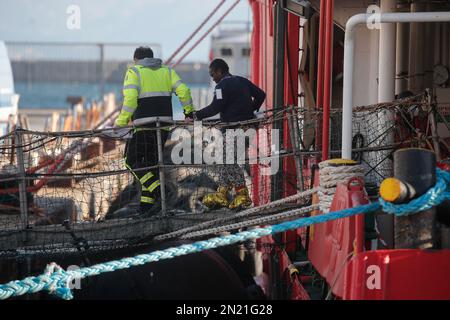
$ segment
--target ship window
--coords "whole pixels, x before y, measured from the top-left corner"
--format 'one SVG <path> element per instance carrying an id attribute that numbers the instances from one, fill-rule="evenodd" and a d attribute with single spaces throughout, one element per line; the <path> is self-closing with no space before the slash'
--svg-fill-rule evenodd
<path id="1" fill-rule="evenodd" d="M 242 56 L 248 57 L 248 55 L 249 57 L 251 52 L 250 48 L 243 48 L 242 51 Z"/>
<path id="2" fill-rule="evenodd" d="M 230 48 L 222 48 L 221 51 L 221 55 L 224 56 L 232 56 L 233 54 L 232 49 Z"/>

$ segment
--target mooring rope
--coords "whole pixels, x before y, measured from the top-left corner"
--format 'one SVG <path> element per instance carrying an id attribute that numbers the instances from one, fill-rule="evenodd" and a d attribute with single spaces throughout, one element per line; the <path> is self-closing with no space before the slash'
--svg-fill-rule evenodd
<path id="1" fill-rule="evenodd" d="M 319 172 L 320 186 L 318 192 L 319 200 L 319 204 L 320 208 L 323 213 L 328 213 L 330 209 L 336 189 L 337 185 L 341 183 L 347 183 L 351 179 L 355 177 L 364 178 L 365 170 L 363 166 L 359 165 L 334 165 L 329 161 L 324 161 L 319 163 Z"/>
<path id="2" fill-rule="evenodd" d="M 208 221 L 189 227 L 185 228 L 169 233 L 157 236 L 153 239 L 157 241 L 166 240 L 179 237 L 188 233 L 223 224 L 229 221 L 233 221 L 234 219 L 241 218 L 254 215 L 259 213 L 265 210 L 276 208 L 291 202 L 306 198 L 318 191 L 317 187 L 279 200 L 271 202 L 267 204 L 247 209 L 238 213 L 227 215 L 229 216 Z"/>
<path id="3" fill-rule="evenodd" d="M 306 213 L 319 209 L 319 205 L 314 205 L 305 207 L 286 212 L 275 214 L 270 215 L 250 220 L 248 220 L 228 225 L 197 231 L 192 232 L 185 235 L 181 236 L 181 239 L 191 239 L 212 234 L 218 233 L 255 226 L 266 224 L 270 222 L 278 221 L 286 219 L 295 217 L 302 216 Z"/>
<path id="4" fill-rule="evenodd" d="M 262 228 L 258 228 L 233 234 L 192 243 L 136 256 L 99 264 L 75 270 L 66 271 L 54 263 L 49 264 L 42 275 L 9 282 L 0 286 L 0 300 L 16 296 L 43 291 L 47 291 L 54 294 L 63 299 L 72 299 L 73 295 L 69 285 L 73 279 L 82 279 L 100 274 L 142 265 L 149 263 L 173 258 L 233 244 L 308 226 L 376 211 L 382 209 L 387 212 L 398 216 L 409 215 L 428 209 L 450 199 L 450 174 L 437 168 L 437 183 L 427 193 L 407 204 L 400 205 L 388 204 L 382 200 L 370 204 L 325 214 L 302 218 Z"/>

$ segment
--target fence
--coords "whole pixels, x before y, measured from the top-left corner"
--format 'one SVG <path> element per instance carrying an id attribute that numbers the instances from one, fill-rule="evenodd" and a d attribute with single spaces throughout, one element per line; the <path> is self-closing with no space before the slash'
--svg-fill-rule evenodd
<path id="1" fill-rule="evenodd" d="M 15 89 L 21 96 L 20 104 L 22 109 L 51 108 L 59 109 L 69 106 L 66 95 L 84 97 L 86 101 L 101 100 L 105 93 L 113 92 L 117 97 L 121 97 L 123 81 L 126 69 L 133 64 L 133 55 L 135 48 L 144 45 L 149 45 L 154 51 L 155 57 L 162 58 L 162 47 L 158 44 L 118 43 L 32 42 L 6 42 L 15 82 Z M 204 107 L 209 83 L 208 64 L 200 63 L 186 63 L 177 67 L 176 69 L 181 78 L 192 87 L 194 101 L 200 107 Z"/>

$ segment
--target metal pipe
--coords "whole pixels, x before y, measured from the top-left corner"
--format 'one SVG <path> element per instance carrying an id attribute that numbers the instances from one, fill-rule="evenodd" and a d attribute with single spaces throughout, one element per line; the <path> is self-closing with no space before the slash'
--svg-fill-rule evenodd
<path id="1" fill-rule="evenodd" d="M 440 52 L 442 44 L 441 39 L 441 29 L 442 23 L 438 23 L 440 24 L 435 24 L 434 34 L 433 35 L 435 47 L 433 54 L 433 62 L 432 60 L 433 66 L 440 64 L 441 52 Z"/>
<path id="2" fill-rule="evenodd" d="M 396 30 L 397 24 L 380 24 L 379 47 L 379 68 L 378 103 L 390 102 L 395 99 L 396 41 Z M 388 129 L 395 123 L 394 114 L 391 110 L 384 110 L 377 115 L 377 132 L 386 132 L 386 135 L 382 139 L 378 139 L 378 143 L 393 144 L 395 139 L 393 131 Z M 392 175 L 392 163 L 389 157 L 391 151 L 380 151 L 374 160 L 368 161 L 372 167 L 377 166 L 388 175 Z M 397 0 L 381 0 L 381 13 L 395 12 Z M 394 220 L 392 214 L 384 219 L 384 230 L 386 234 L 391 235 L 394 227 Z M 378 164 L 380 158 L 385 160 Z"/>
<path id="3" fill-rule="evenodd" d="M 295 155 L 294 157 L 297 179 L 297 186 L 298 192 L 304 191 L 303 190 L 303 186 L 301 166 L 301 155 L 298 153 L 299 149 L 299 145 L 298 136 L 296 133 L 297 128 L 296 127 L 294 123 L 294 122 L 298 121 L 297 115 L 296 114 L 294 108 L 292 108 L 290 112 L 287 116 L 288 127 L 290 135 L 291 143 Z"/>
<path id="4" fill-rule="evenodd" d="M 224 18 L 229 14 L 240 1 L 241 0 L 236 0 L 236 1 L 220 18 L 203 34 L 188 50 L 172 67 L 175 67 L 183 61 L 188 54 L 197 47 L 197 45 L 203 41 L 206 37 L 217 25 L 221 23 Z"/>
<path id="5" fill-rule="evenodd" d="M 334 0 L 328 0 L 326 7 L 325 32 L 325 49 L 324 53 L 325 57 L 324 66 L 324 73 L 323 96 L 323 117 L 322 140 L 322 161 L 328 160 L 329 156 L 329 137 L 330 115 L 331 94 L 332 78 L 332 66 L 333 44 L 333 20 Z"/>
<path id="6" fill-rule="evenodd" d="M 396 24 L 382 24 L 380 29 L 379 58 L 379 75 L 378 98 L 378 103 L 389 102 L 395 100 L 395 73 L 396 51 Z M 381 13 L 391 12 L 395 12 L 396 8 L 396 0 L 381 0 Z"/>
<path id="7" fill-rule="evenodd" d="M 344 64 L 343 107 L 342 142 L 342 158 L 347 159 L 351 159 L 352 145 L 352 119 L 353 97 L 353 80 L 354 64 L 355 30 L 356 26 L 370 21 L 372 14 L 358 14 L 351 17 L 347 22 L 346 27 L 344 51 Z M 379 19 L 381 23 L 414 22 L 433 22 L 450 21 L 450 12 L 417 12 L 413 13 L 381 13 Z"/>
<path id="8" fill-rule="evenodd" d="M 316 101 L 316 105 L 317 109 L 323 108 L 323 74 L 324 66 L 323 62 L 324 50 L 324 42 L 325 24 L 325 20 L 326 6 L 327 0 L 320 0 L 320 8 L 319 29 L 318 52 L 318 58 L 317 63 L 318 67 L 317 76 Z"/>
<path id="9" fill-rule="evenodd" d="M 22 137 L 21 128 L 18 126 L 14 132 L 15 136 L 15 141 L 16 139 L 18 145 L 17 150 L 17 165 L 19 176 L 19 196 L 20 208 L 23 230 L 28 230 L 28 215 L 27 211 L 28 205 L 27 207 L 26 185 L 25 168 L 23 151 L 22 142 Z"/>
<path id="10" fill-rule="evenodd" d="M 160 179 L 161 201 L 161 206 L 162 214 L 165 215 L 167 211 L 166 206 L 165 180 L 164 166 L 162 165 L 164 164 L 163 157 L 163 149 L 161 133 L 161 128 L 160 130 L 161 125 L 159 120 L 158 119 L 156 123 L 157 131 L 157 136 L 158 158 L 159 171 Z"/>
<path id="11" fill-rule="evenodd" d="M 273 108 L 282 108 L 284 104 L 285 80 L 285 67 L 286 23 L 286 13 L 283 9 L 280 1 L 274 5 L 274 48 L 273 52 L 274 56 L 273 77 Z M 281 198 L 282 190 L 282 183 L 283 179 L 282 170 L 280 170 L 271 178 L 271 185 L 272 201 Z M 280 132 L 279 137 L 283 136 L 282 130 L 283 130 L 283 120 L 278 120 L 273 123 L 272 129 Z M 280 169 L 282 166 L 281 159 L 279 159 L 280 163 Z"/>
<path id="12" fill-rule="evenodd" d="M 320 5 L 319 29 L 318 52 L 317 66 L 316 97 L 316 109 L 323 109 L 323 90 L 324 54 L 324 46 L 325 26 L 325 22 L 326 8 L 327 0 L 321 0 Z M 318 151 L 321 147 L 322 140 L 321 136 L 322 132 L 322 125 L 320 117 L 318 117 L 317 122 L 315 138 L 316 137 L 316 148 Z"/>
<path id="13" fill-rule="evenodd" d="M 385 24 L 381 25 L 379 45 L 380 46 L 379 71 L 378 102 L 390 101 L 394 100 L 396 94 L 406 91 L 408 87 L 408 82 L 407 78 L 409 67 L 409 24 L 400 23 L 389 25 Z M 393 248 L 394 228 L 394 219 L 392 215 L 382 215 L 376 217 L 376 222 L 380 233 L 388 248 Z M 386 110 L 377 117 L 377 122 L 378 130 L 386 131 L 393 121 L 393 117 L 392 112 Z M 389 151 L 380 151 L 380 158 L 387 158 L 380 165 L 390 176 L 392 173 L 392 162 L 387 156 Z M 381 80 L 391 76 L 388 67 L 382 63 L 387 63 L 394 71 L 394 96 L 390 95 L 390 87 Z M 385 41 L 393 40 L 388 35 L 392 36 L 393 28 L 396 28 L 395 43 L 393 46 L 389 46 L 391 50 L 386 49 Z M 391 11 L 396 11 L 395 3 L 389 3 L 382 7 L 382 12 Z M 392 144 L 394 140 L 393 132 L 387 134 L 387 139 Z M 374 160 L 378 164 L 379 156 L 369 158 Z M 380 182 L 375 177 L 374 181 L 377 185 Z M 392 67 L 390 58 L 395 63 Z M 389 55 L 394 54 L 394 59 Z M 401 6 L 398 10 L 404 10 Z M 388 82 L 391 82 L 389 77 Z"/>
<path id="14" fill-rule="evenodd" d="M 106 72 L 105 63 L 105 55 L 104 44 L 99 44 L 100 56 L 100 99 L 103 100 L 103 97 L 105 93 L 105 70 Z"/>
<path id="15" fill-rule="evenodd" d="M 408 75 L 409 59 L 409 53 L 408 55 L 409 47 L 409 24 L 401 23 L 397 23 L 396 48 L 396 84 L 395 93 L 399 94 L 407 90 L 408 86 L 408 81 L 406 77 Z"/>
<path id="16" fill-rule="evenodd" d="M 432 137 L 434 150 L 436 157 L 437 161 L 441 161 L 440 150 L 439 138 L 437 126 L 436 115 L 437 111 L 436 108 L 436 104 L 433 103 L 434 91 L 428 88 L 429 89 L 426 89 L 427 94 L 429 117 L 430 125 L 433 138 Z"/>
<path id="17" fill-rule="evenodd" d="M 424 64 L 425 55 L 424 52 L 429 49 L 424 50 L 425 38 L 425 25 L 415 22 L 410 24 L 410 48 L 409 52 L 410 56 L 409 61 L 409 90 L 415 93 L 424 90 L 424 75 L 425 71 Z M 425 8 L 424 3 L 412 2 L 411 5 L 411 13 L 423 12 Z"/>
<path id="18" fill-rule="evenodd" d="M 435 44 L 433 35 L 436 29 L 437 25 L 432 23 L 425 23 L 425 37 L 424 48 L 427 48 L 424 50 L 424 88 L 433 88 L 433 80 L 434 58 L 434 53 L 436 44 Z"/>
<path id="19" fill-rule="evenodd" d="M 442 39 L 440 43 L 441 43 L 441 59 L 440 64 L 445 65 L 447 65 L 447 63 L 450 63 L 450 39 L 449 41 L 450 35 L 450 24 L 445 22 L 442 26 Z"/>
<path id="20" fill-rule="evenodd" d="M 200 30 L 211 18 L 217 11 L 225 2 L 225 0 L 222 0 L 212 11 L 205 19 L 195 30 L 174 52 L 167 60 L 165 64 L 169 64 L 174 58 L 187 44 Z"/>
<path id="21" fill-rule="evenodd" d="M 293 109 L 293 114 L 294 116 L 293 121 L 294 139 L 296 148 L 295 151 L 298 152 L 302 149 L 304 149 L 304 144 L 301 140 L 300 135 L 299 137 L 300 132 L 298 123 L 299 119 L 298 114 L 296 109 Z M 301 154 L 296 154 L 298 162 L 299 172 L 297 173 L 298 175 L 298 183 L 299 191 L 303 191 L 305 189 L 304 187 L 304 183 L 302 171 L 303 157 Z M 301 143 L 302 147 L 298 148 Z"/>

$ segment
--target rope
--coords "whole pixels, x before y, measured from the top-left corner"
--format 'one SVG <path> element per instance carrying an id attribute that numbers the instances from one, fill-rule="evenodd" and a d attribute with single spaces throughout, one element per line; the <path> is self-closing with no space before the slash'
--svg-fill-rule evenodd
<path id="1" fill-rule="evenodd" d="M 450 174 L 437 168 L 437 184 L 422 196 L 408 204 L 398 206 L 394 205 L 388 205 L 383 201 L 320 215 L 299 219 L 261 228 L 257 228 L 239 233 L 210 239 L 150 253 L 99 264 L 75 270 L 66 271 L 54 263 L 49 264 L 43 275 L 30 277 L 0 285 L 0 300 L 29 293 L 36 293 L 42 291 L 47 291 L 54 294 L 63 299 L 72 299 L 73 297 L 69 284 L 75 279 L 83 279 L 88 277 L 142 265 L 149 263 L 173 258 L 233 244 L 274 234 L 330 221 L 349 217 L 359 214 L 377 211 L 382 207 L 386 212 L 401 216 L 423 211 L 450 199 Z"/>
<path id="2" fill-rule="evenodd" d="M 264 205 L 248 209 L 235 214 L 230 215 L 226 217 L 204 222 L 190 227 L 185 228 L 169 233 L 155 237 L 154 240 L 158 241 L 170 239 L 195 231 L 204 229 L 213 226 L 222 224 L 226 222 L 231 221 L 237 218 L 241 218 L 249 216 L 256 214 L 260 214 L 264 210 L 275 208 L 284 204 L 305 198 L 317 192 L 317 189 L 311 189 L 306 191 L 278 200 L 272 202 Z"/>
<path id="3" fill-rule="evenodd" d="M 384 211 L 388 213 L 393 214 L 397 216 L 404 216 L 423 211 L 430 209 L 440 204 L 445 201 L 450 201 L 450 173 L 437 168 L 436 175 L 437 180 L 436 185 L 428 190 L 425 194 L 418 198 L 413 200 L 406 204 L 400 204 L 398 205 L 390 203 L 380 198 L 379 201 Z"/>
<path id="4" fill-rule="evenodd" d="M 341 183 L 347 183 L 351 178 L 355 177 L 364 178 L 364 167 L 360 165 L 340 166 L 334 166 L 328 161 L 324 161 L 318 164 L 320 169 L 319 171 L 320 187 L 318 192 L 319 198 L 319 203 L 321 211 L 325 213 L 329 212 L 333 199 L 336 189 L 337 185 Z"/>
<path id="5" fill-rule="evenodd" d="M 143 265 L 152 262 L 175 258 L 176 257 L 229 245 L 278 233 L 311 225 L 351 216 L 362 213 L 373 211 L 380 207 L 378 203 L 374 203 L 368 205 L 344 210 L 337 212 L 300 219 L 262 228 L 257 228 L 239 233 L 210 239 L 163 250 L 137 256 L 99 264 L 75 270 L 65 271 L 53 263 L 48 266 L 44 274 L 39 276 L 29 277 L 23 280 L 13 281 L 0 286 L 0 300 L 29 293 L 35 293 L 41 291 L 47 291 L 63 299 L 69 300 L 73 298 L 69 285 L 72 280 L 77 279 L 82 279 L 92 276 L 96 276 L 103 273 L 126 269 L 133 267 Z"/>
<path id="6" fill-rule="evenodd" d="M 226 232 L 231 230 L 235 230 L 248 227 L 266 224 L 266 223 L 271 222 L 278 221 L 290 218 L 301 216 L 308 212 L 319 209 L 318 205 L 314 205 L 305 207 L 291 211 L 275 214 L 254 219 L 240 222 L 224 226 L 189 233 L 181 237 L 181 239 L 191 239 L 208 235 L 217 233 Z"/>

